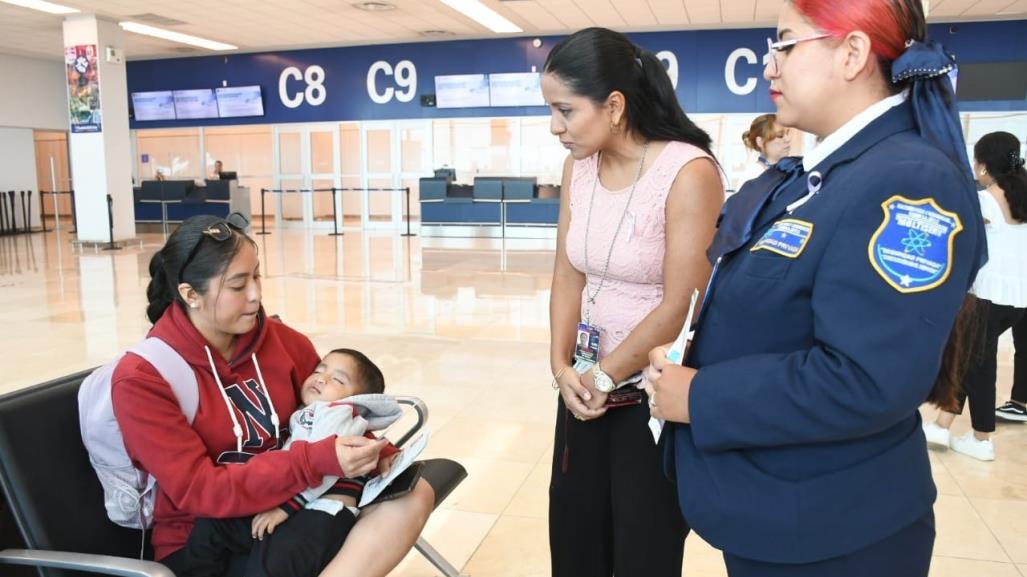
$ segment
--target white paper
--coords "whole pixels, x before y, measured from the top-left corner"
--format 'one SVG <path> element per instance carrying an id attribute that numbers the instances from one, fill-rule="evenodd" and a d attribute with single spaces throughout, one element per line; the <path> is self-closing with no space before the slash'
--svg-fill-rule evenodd
<path id="1" fill-rule="evenodd" d="M 691 327 L 698 298 L 699 292 L 696 288 L 691 296 L 690 305 L 682 329 L 667 355 L 668 360 L 676 364 L 683 364 L 685 360 L 685 355 L 688 345 L 693 339 L 695 334 Z M 661 434 L 665 424 L 664 420 L 658 419 L 651 417 L 649 421 L 649 426 L 654 438 L 654 442 L 658 443 Z"/>
<path id="2" fill-rule="evenodd" d="M 426 446 L 429 436 L 429 431 L 425 430 L 416 440 L 401 450 L 394 461 L 388 474 L 384 477 L 380 475 L 366 482 L 358 507 L 363 507 L 370 503 L 397 477 L 410 466 Z"/>
<path id="3" fill-rule="evenodd" d="M 664 420 L 651 417 L 649 421 L 649 427 L 653 435 L 655 443 L 658 443 L 664 426 L 665 422 Z"/>
<path id="4" fill-rule="evenodd" d="M 304 509 L 321 511 L 334 516 L 338 513 L 347 506 L 341 501 L 335 499 L 319 498 L 306 504 Z"/>

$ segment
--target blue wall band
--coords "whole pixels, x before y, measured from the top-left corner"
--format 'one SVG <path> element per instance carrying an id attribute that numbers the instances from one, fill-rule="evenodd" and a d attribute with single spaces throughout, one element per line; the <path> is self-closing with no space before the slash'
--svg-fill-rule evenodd
<path id="1" fill-rule="evenodd" d="M 420 105 L 420 95 L 435 93 L 435 75 L 520 72 L 541 71 L 547 54 L 561 37 L 542 37 L 542 48 L 532 47 L 531 37 L 313 49 L 265 53 L 237 54 L 128 62 L 127 74 L 129 92 L 261 85 L 263 93 L 265 116 L 224 119 L 131 122 L 131 128 L 145 128 L 305 122 L 546 115 L 546 107 L 500 107 L 457 109 L 439 109 Z M 652 52 L 670 52 L 676 62 L 678 98 L 688 113 L 761 113 L 774 111 L 762 73 L 767 37 L 775 35 L 774 29 L 757 29 L 663 32 L 629 34 L 633 41 Z M 983 23 L 960 23 L 952 30 L 948 24 L 930 25 L 930 37 L 944 44 L 960 63 L 1027 61 L 1027 20 Z M 1026 100 L 961 103 L 960 111 L 1027 110 Z"/>

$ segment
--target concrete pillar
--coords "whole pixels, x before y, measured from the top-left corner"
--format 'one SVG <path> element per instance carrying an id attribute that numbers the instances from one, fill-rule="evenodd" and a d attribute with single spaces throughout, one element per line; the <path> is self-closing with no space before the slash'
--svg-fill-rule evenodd
<path id="1" fill-rule="evenodd" d="M 74 187 L 79 241 L 101 242 L 109 240 L 107 194 L 113 197 L 114 241 L 135 237 L 135 220 L 132 192 L 130 135 L 129 131 L 126 69 L 122 57 L 109 58 L 109 47 L 123 55 L 122 31 L 116 23 L 100 19 L 91 14 L 68 16 L 63 25 L 66 67 L 69 89 L 69 116 L 71 127 L 69 135 L 70 162 Z M 88 95 L 91 81 L 98 77 L 99 88 L 99 115 L 89 116 Z M 97 74 L 93 75 L 91 70 L 95 65 Z"/>

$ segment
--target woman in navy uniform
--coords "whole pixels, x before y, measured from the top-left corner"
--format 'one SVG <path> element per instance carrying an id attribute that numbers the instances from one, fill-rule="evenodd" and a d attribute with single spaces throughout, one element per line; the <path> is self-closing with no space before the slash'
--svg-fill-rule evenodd
<path id="1" fill-rule="evenodd" d="M 920 0 L 793 0 L 784 4 L 765 72 L 781 124 L 813 133 L 821 140 L 804 159 L 787 158 L 747 185 L 728 202 L 709 255 L 715 266 L 685 367 L 669 364 L 663 348 L 653 350 L 648 375 L 652 416 L 668 420 L 667 473 L 677 479 L 680 505 L 686 519 L 703 538 L 723 551 L 730 576 L 927 576 L 934 539 L 933 503 L 936 495 L 917 408 L 924 400 L 951 401 L 954 370 L 942 358 L 959 348 L 953 327 L 974 277 L 986 256 L 981 217 L 948 75 L 955 62 L 940 46 L 925 41 L 926 26 Z"/>

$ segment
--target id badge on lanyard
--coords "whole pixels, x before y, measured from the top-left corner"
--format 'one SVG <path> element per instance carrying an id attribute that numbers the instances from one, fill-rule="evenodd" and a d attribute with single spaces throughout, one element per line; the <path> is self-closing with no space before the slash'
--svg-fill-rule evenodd
<path id="1" fill-rule="evenodd" d="M 598 361 L 600 342 L 600 332 L 599 328 L 583 321 L 578 324 L 577 330 L 575 351 L 574 356 L 576 360 L 588 362 L 594 364 Z"/>

